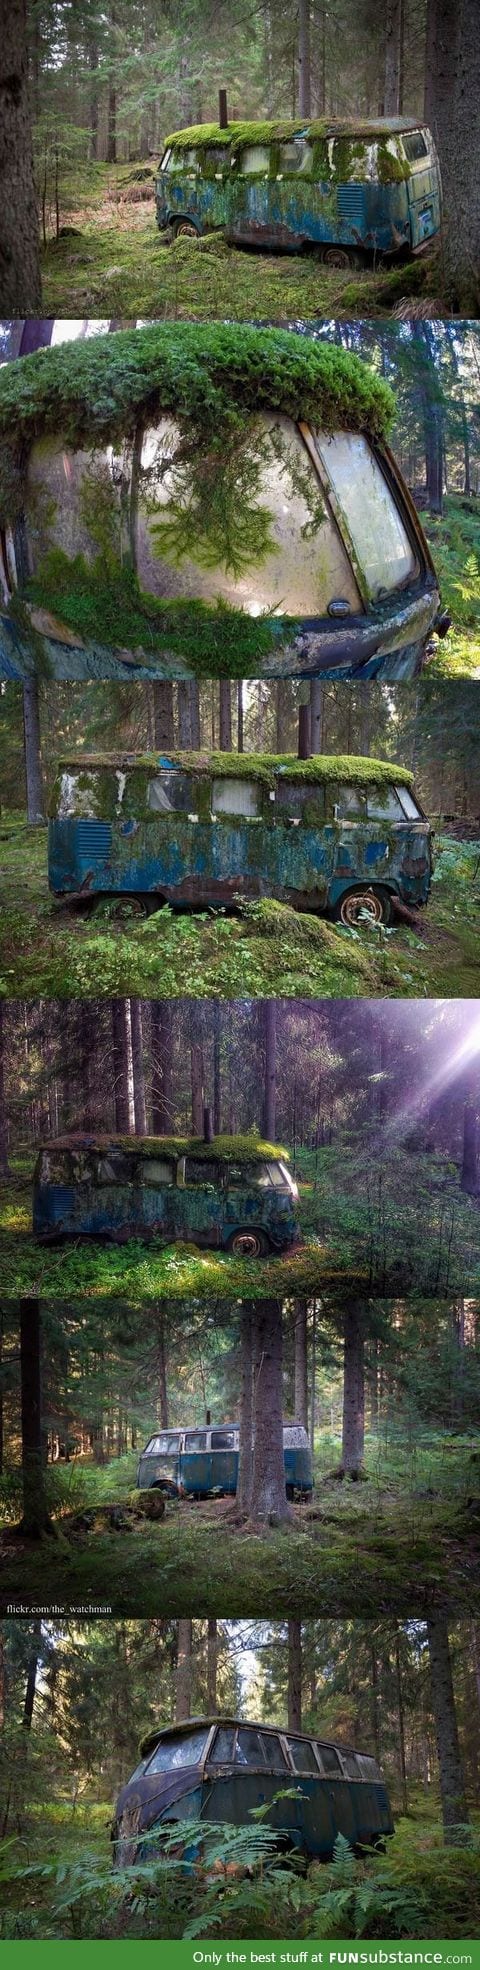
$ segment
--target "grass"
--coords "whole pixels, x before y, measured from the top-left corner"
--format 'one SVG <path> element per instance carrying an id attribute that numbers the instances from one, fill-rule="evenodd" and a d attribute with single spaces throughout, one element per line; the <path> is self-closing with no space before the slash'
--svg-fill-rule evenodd
<path id="1" fill-rule="evenodd" d="M 460 1193 L 457 1168 L 443 1153 L 423 1154 L 389 1146 L 388 1156 L 365 1135 L 352 1144 L 342 1139 L 316 1153 L 303 1150 L 295 1158 L 300 1186 L 299 1217 L 305 1244 L 286 1256 L 250 1261 L 177 1243 L 168 1247 L 131 1240 L 122 1245 L 105 1245 L 93 1239 L 69 1241 L 57 1248 L 37 1244 L 31 1230 L 31 1177 L 34 1155 L 32 1149 L 0 1189 L 0 1250 L 3 1292 L 11 1296 L 36 1294 L 64 1299 L 83 1296 L 146 1305 L 159 1296 L 234 1299 L 319 1294 L 333 1284 L 337 1291 L 447 1295 L 452 1291 L 477 1292 L 480 1286 L 480 1222 L 477 1202 Z"/>
<path id="2" fill-rule="evenodd" d="M 0 821 L 0 991 L 12 998 L 109 996 L 136 993 L 141 996 L 252 997 L 475 997 L 480 995 L 479 907 L 480 903 L 480 844 L 460 843 L 446 837 L 437 844 L 437 861 L 430 902 L 413 929 L 402 924 L 385 931 L 367 928 L 352 933 L 310 914 L 301 915 L 286 905 L 266 900 L 243 907 L 235 914 L 209 910 L 178 913 L 166 907 L 145 920 L 114 921 L 111 903 L 99 900 L 94 915 L 75 905 L 58 905 L 47 891 L 47 831 L 27 826 L 21 815 Z"/>
<path id="3" fill-rule="evenodd" d="M 354 1603 L 359 1619 L 411 1610 L 420 1614 L 454 1594 L 456 1608 L 472 1611 L 480 1550 L 480 1514 L 472 1506 L 474 1440 L 420 1431 L 421 1449 L 400 1432 L 392 1448 L 381 1436 L 367 1436 L 364 1465 L 369 1480 L 363 1484 L 336 1483 L 330 1474 L 339 1464 L 340 1446 L 325 1430 L 317 1440 L 314 1501 L 293 1506 L 291 1525 L 282 1531 L 236 1524 L 232 1500 L 168 1502 L 164 1520 L 154 1525 L 142 1520 L 116 1531 L 106 1527 L 101 1507 L 124 1502 L 135 1484 L 137 1456 L 133 1453 L 99 1467 L 84 1459 L 49 1470 L 47 1487 L 58 1536 L 37 1546 L 4 1535 L 20 1516 L 20 1472 L 8 1473 L 0 1492 L 2 1604 L 24 1599 L 27 1576 L 29 1607 L 60 1601 L 66 1611 L 81 1599 L 123 1616 L 138 1613 L 138 1579 L 142 1579 L 142 1615 L 186 1615 L 194 1602 L 199 1617 L 260 1618 L 265 1608 L 265 1569 L 268 1565 L 270 1619 L 285 1619 L 299 1600 L 306 1619 L 322 1609 L 325 1615 L 349 1614 Z M 82 1525 L 80 1515 L 96 1506 L 98 1515 L 89 1529 Z"/>
<path id="4" fill-rule="evenodd" d="M 375 271 L 369 267 L 352 277 L 352 271 L 327 268 L 314 253 L 272 255 L 229 247 L 218 233 L 198 242 L 185 237 L 170 245 L 157 231 L 154 198 L 138 203 L 125 202 L 126 183 L 132 167 L 96 165 L 82 168 L 64 179 L 62 195 L 62 221 L 74 230 L 48 243 L 43 255 L 43 304 L 45 314 L 134 318 L 288 321 L 356 315 L 360 317 L 390 312 L 396 301 L 411 295 L 436 294 L 442 279 L 435 256 Z M 445 312 L 440 298 L 437 312 Z"/>

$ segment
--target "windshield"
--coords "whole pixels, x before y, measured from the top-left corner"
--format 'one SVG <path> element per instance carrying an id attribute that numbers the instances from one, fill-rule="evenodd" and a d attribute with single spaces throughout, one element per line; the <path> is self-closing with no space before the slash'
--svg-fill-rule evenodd
<path id="1" fill-rule="evenodd" d="M 340 524 L 344 521 L 370 595 L 374 600 L 395 590 L 414 577 L 416 570 L 416 557 L 394 497 L 382 470 L 365 437 L 357 434 L 342 433 L 329 437 L 317 433 L 316 443 L 332 489 Z"/>
<path id="2" fill-rule="evenodd" d="M 197 1764 L 201 1761 L 210 1732 L 210 1725 L 164 1739 L 159 1742 L 148 1765 L 148 1773 L 174 1770 Z"/>
<path id="3" fill-rule="evenodd" d="M 409 788 L 405 786 L 400 786 L 396 789 L 403 812 L 408 819 L 415 820 L 421 820 L 424 818 Z"/>

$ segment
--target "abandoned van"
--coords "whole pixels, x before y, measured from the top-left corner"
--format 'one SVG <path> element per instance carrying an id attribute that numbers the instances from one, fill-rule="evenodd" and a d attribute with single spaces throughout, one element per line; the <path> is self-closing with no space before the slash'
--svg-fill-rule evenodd
<path id="1" fill-rule="evenodd" d="M 48 862 L 52 894 L 82 901 L 108 896 L 141 911 L 167 902 L 174 905 L 224 906 L 242 898 L 273 896 L 301 910 L 326 911 L 351 927 L 359 918 L 388 923 L 396 899 L 416 907 L 427 902 L 432 872 L 431 829 L 413 788 L 413 776 L 407 770 L 368 758 L 315 756 L 305 761 L 288 756 L 175 753 L 146 755 L 122 754 L 65 759 L 59 766 L 50 802 Z"/>
<path id="2" fill-rule="evenodd" d="M 221 229 L 230 243 L 266 249 L 296 251 L 313 244 L 327 263 L 338 267 L 361 264 L 365 256 L 398 254 L 403 248 L 415 254 L 423 250 L 439 232 L 441 217 L 441 185 L 438 159 L 430 131 L 418 121 L 401 118 L 353 121 L 323 117 L 319 119 L 194 126 L 168 136 L 156 183 L 157 223 L 161 230 L 170 227 L 175 237 Z"/>
<path id="3" fill-rule="evenodd" d="M 237 1424 L 223 1424 L 218 1426 L 191 1428 L 184 1430 L 162 1430 L 150 1439 L 141 1454 L 137 1469 L 137 1486 L 142 1489 L 154 1488 L 163 1491 L 167 1496 L 198 1499 L 213 1496 L 235 1495 L 237 1489 L 239 1454 L 239 1428 Z M 301 1424 L 284 1422 L 283 1434 L 286 1495 L 290 1500 L 310 1496 L 313 1489 L 312 1459 L 308 1433 Z"/>
<path id="4" fill-rule="evenodd" d="M 177 1240 L 253 1258 L 286 1250 L 301 1238 L 295 1215 L 298 1190 L 287 1167 L 288 1152 L 251 1137 L 218 1136 L 210 1143 L 197 1139 L 88 1134 L 56 1138 L 40 1149 L 34 1173 L 33 1230 L 41 1242 L 60 1242 L 68 1238 L 94 1237 L 118 1243 L 130 1238 L 159 1239 L 168 1244 Z"/>
<path id="5" fill-rule="evenodd" d="M 430 651 L 432 632 L 447 633 L 433 565 L 416 511 L 387 443 L 395 405 L 388 385 L 352 353 L 284 331 L 184 323 L 152 325 L 38 352 L 0 367 L 0 677 L 53 676 L 60 678 L 314 677 L 402 681 L 415 674 Z"/>
<path id="6" fill-rule="evenodd" d="M 158 1828 L 184 1823 L 195 1821 L 248 1825 L 252 1810 L 269 1803 L 268 1825 L 278 1832 L 280 1841 L 311 1859 L 329 1861 L 339 1833 L 354 1847 L 380 1843 L 394 1831 L 389 1798 L 380 1768 L 372 1754 L 271 1726 L 218 1717 L 196 1718 L 150 1732 L 140 1745 L 140 1763 L 118 1796 L 112 1833 L 116 1865 L 122 1866 L 153 1857 L 154 1845 L 143 1837 Z M 185 1849 L 194 1858 L 195 1847 Z"/>

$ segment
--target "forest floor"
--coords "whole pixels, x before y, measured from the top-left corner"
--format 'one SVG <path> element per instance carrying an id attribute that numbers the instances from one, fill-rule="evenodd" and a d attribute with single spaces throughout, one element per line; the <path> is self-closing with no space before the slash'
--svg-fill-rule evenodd
<path id="1" fill-rule="evenodd" d="M 445 1154 L 416 1152 L 394 1145 L 390 1134 L 385 1151 L 379 1127 L 374 1139 L 368 1134 L 352 1143 L 340 1139 L 316 1152 L 300 1150 L 293 1161 L 300 1188 L 298 1215 L 305 1243 L 284 1256 L 253 1261 L 180 1243 L 166 1247 L 131 1239 L 120 1245 L 75 1238 L 57 1247 L 39 1244 L 33 1237 L 31 1192 L 33 1152 L 18 1159 L 10 1177 L 0 1185 L 0 1254 L 3 1292 L 12 1297 L 25 1294 L 64 1299 L 83 1295 L 142 1306 L 159 1297 L 228 1301 L 239 1297 L 283 1299 L 326 1292 L 329 1286 L 352 1293 L 447 1295 L 453 1291 L 477 1293 L 480 1288 L 480 1201 L 460 1192 L 458 1167 Z"/>
<path id="2" fill-rule="evenodd" d="M 210 319 L 294 323 L 304 320 L 381 316 L 411 297 L 434 299 L 439 317 L 447 313 L 441 297 L 442 275 L 439 258 L 435 253 L 385 267 L 341 270 L 325 266 L 315 252 L 279 255 L 229 247 L 219 232 L 197 240 L 186 236 L 173 243 L 157 230 L 153 189 L 139 201 L 132 165 L 83 164 L 64 177 L 61 192 L 61 237 L 49 241 L 43 252 L 43 304 L 45 314 L 60 318 L 106 316 L 110 319 Z"/>
<path id="3" fill-rule="evenodd" d="M 406 1605 L 419 1616 L 454 1599 L 457 1612 L 472 1612 L 475 1599 L 480 1613 L 480 1502 L 474 1440 L 448 1439 L 429 1463 L 428 1455 L 412 1465 L 405 1445 L 404 1469 L 392 1469 L 373 1438 L 366 1446 L 364 1483 L 341 1482 L 327 1472 L 317 1476 L 313 1501 L 292 1505 L 290 1524 L 277 1528 L 238 1521 L 233 1500 L 168 1501 L 164 1519 L 156 1524 L 117 1513 L 114 1528 L 107 1522 L 105 1506 L 131 1503 L 137 1458 L 116 1459 L 100 1470 L 80 1460 L 48 1473 L 56 1536 L 33 1543 L 15 1536 L 11 1521 L 0 1534 L 0 1606 L 24 1601 L 28 1578 L 28 1610 L 61 1602 L 66 1613 L 81 1601 L 113 1615 L 137 1614 L 140 1579 L 142 1617 L 186 1615 L 193 1601 L 200 1617 L 259 1618 L 265 1607 L 265 1571 L 268 1567 L 270 1619 L 284 1620 L 299 1604 L 308 1619 L 321 1609 L 325 1616 L 350 1612 L 353 1604 L 360 1619 L 403 1613 Z M 8 1486 L 7 1516 L 19 1520 L 14 1483 Z"/>
<path id="4" fill-rule="evenodd" d="M 135 1871 L 135 1889 L 112 1872 L 110 1832 L 114 1800 L 93 1778 L 78 1801 L 76 1773 L 45 1782 L 45 1768 L 32 1736 L 22 1783 L 31 1787 L 17 1808 L 14 1785 L 12 1820 L 3 1849 L 1 1939 L 73 1939 L 177 1939 L 188 1934 L 214 1940 L 287 1938 L 376 1936 L 454 1939 L 476 1936 L 480 1922 L 479 1814 L 473 1809 L 470 1846 L 444 1848 L 437 1789 L 408 1786 L 408 1814 L 403 1817 L 387 1772 L 396 1828 L 384 1855 L 364 1852 L 355 1862 L 347 1856 L 346 1866 L 313 1863 L 302 1875 L 284 1864 L 264 1866 L 247 1881 L 244 1870 L 229 1883 L 223 1879 L 220 1897 L 204 1872 L 164 1864 L 156 1881 L 151 1871 L 142 1897 L 142 1869 Z"/>
<path id="5" fill-rule="evenodd" d="M 480 997 L 480 843 L 462 843 L 445 836 L 436 843 L 436 865 L 429 905 L 417 915 L 415 927 L 395 923 L 388 930 L 366 926 L 353 932 L 270 899 L 240 907 L 236 914 L 210 910 L 180 913 L 165 907 L 149 918 L 115 921 L 111 902 L 99 900 L 93 915 L 82 907 L 56 902 L 48 893 L 46 829 L 29 827 L 21 815 L 0 818 L 0 992 L 14 998 L 128 995 L 222 997 L 464 997 Z"/>

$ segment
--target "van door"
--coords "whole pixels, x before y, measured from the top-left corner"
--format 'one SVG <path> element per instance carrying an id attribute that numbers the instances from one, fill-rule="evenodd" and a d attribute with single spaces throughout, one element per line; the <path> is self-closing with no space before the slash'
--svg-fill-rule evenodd
<path id="1" fill-rule="evenodd" d="M 187 1154 L 184 1163 L 184 1181 L 175 1192 L 176 1236 L 191 1239 L 197 1244 L 217 1248 L 222 1242 L 223 1205 L 222 1174 L 219 1162 Z"/>
<path id="2" fill-rule="evenodd" d="M 226 227 L 226 236 L 234 243 L 248 243 L 260 246 L 274 244 L 279 237 L 279 229 L 276 215 L 275 186 L 271 176 L 272 145 L 255 143 L 242 148 L 236 158 L 232 157 L 232 174 L 228 197 L 229 214 Z"/>
<path id="3" fill-rule="evenodd" d="M 407 184 L 407 192 L 410 223 L 410 238 L 412 247 L 418 249 L 427 243 L 439 231 L 441 214 L 440 179 L 438 163 L 429 131 L 420 129 L 413 132 L 405 132 L 402 136 L 402 147 L 410 168 Z"/>
<path id="4" fill-rule="evenodd" d="M 139 1182 L 141 1223 L 150 1234 L 157 1234 L 168 1240 L 175 1238 L 175 1162 L 165 1156 L 145 1155 L 139 1157 L 137 1176 Z"/>
<path id="5" fill-rule="evenodd" d="M 228 1495 L 235 1495 L 237 1486 L 238 1468 L 238 1437 L 234 1428 L 219 1428 L 211 1430 L 210 1438 L 212 1477 L 213 1488 L 218 1489 Z"/>
<path id="6" fill-rule="evenodd" d="M 211 1468 L 212 1459 L 208 1447 L 208 1431 L 203 1429 L 185 1431 L 180 1461 L 180 1473 L 182 1489 L 189 1496 L 207 1495 L 211 1488 L 212 1473 Z"/>
<path id="7" fill-rule="evenodd" d="M 276 884 L 278 893 L 311 908 L 326 908 L 329 883 L 333 872 L 335 849 L 335 830 L 331 820 L 326 814 L 325 788 L 320 784 L 305 784 L 297 780 L 291 781 L 279 772 L 276 781 L 276 807 L 279 819 L 284 825 L 276 827 L 272 843 L 276 865 Z"/>

